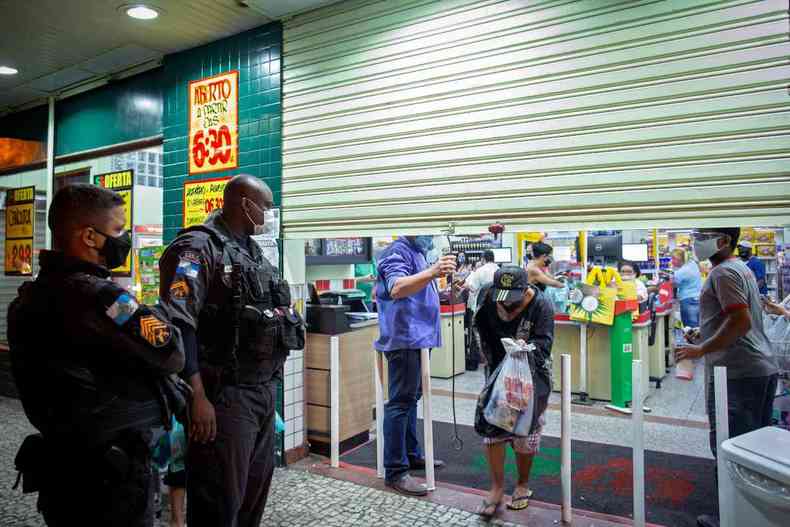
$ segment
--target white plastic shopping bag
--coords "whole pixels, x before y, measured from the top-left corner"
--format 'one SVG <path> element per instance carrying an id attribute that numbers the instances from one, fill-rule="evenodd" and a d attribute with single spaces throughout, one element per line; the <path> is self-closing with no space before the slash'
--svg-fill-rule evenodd
<path id="1" fill-rule="evenodd" d="M 506 354 L 499 374 L 492 389 L 490 398 L 484 412 L 485 419 L 488 423 L 519 436 L 527 436 L 530 432 L 535 404 L 534 397 L 534 386 L 528 356 L 535 349 L 534 345 L 503 337 L 502 341 Z"/>

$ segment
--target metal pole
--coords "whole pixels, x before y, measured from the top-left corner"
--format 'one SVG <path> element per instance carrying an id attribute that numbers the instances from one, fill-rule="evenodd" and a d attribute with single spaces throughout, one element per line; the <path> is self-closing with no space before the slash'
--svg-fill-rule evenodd
<path id="1" fill-rule="evenodd" d="M 632 382 L 632 414 L 633 436 L 633 488 L 634 504 L 633 508 L 634 526 L 645 527 L 645 489 L 644 480 L 645 476 L 644 465 L 644 448 L 643 407 L 641 403 L 642 397 L 642 382 Z M 642 374 L 642 360 L 634 360 L 632 364 L 632 379 L 640 379 Z"/>
<path id="2" fill-rule="evenodd" d="M 53 190 L 55 174 L 54 162 L 55 142 L 55 97 L 51 95 L 48 99 L 48 124 L 47 147 L 47 165 L 46 200 L 46 206 L 48 210 L 53 198 Z M 52 237 L 50 229 L 44 226 L 45 236 L 45 249 L 52 249 Z"/>
<path id="3" fill-rule="evenodd" d="M 587 363 L 587 345 L 588 327 L 585 322 L 580 325 L 580 361 L 579 384 L 580 400 L 586 403 L 588 394 Z M 586 282 L 587 276 L 588 259 L 587 242 L 587 232 L 582 230 L 579 234 L 579 250 L 581 253 L 581 271 L 580 276 L 582 282 Z"/>
<path id="4" fill-rule="evenodd" d="M 588 393 L 587 384 L 587 343 L 588 325 L 585 323 L 580 323 L 580 361 L 579 384 L 579 391 L 581 395 L 581 399 L 585 400 Z"/>
<path id="5" fill-rule="evenodd" d="M 728 395 L 727 386 L 727 367 L 717 366 L 714 370 L 714 399 L 715 403 L 716 451 L 718 482 L 720 527 L 731 527 L 730 505 L 725 498 L 727 494 L 723 489 L 731 485 L 722 454 L 721 447 L 723 442 L 729 439 Z"/>
<path id="6" fill-rule="evenodd" d="M 430 359 L 429 349 L 423 348 L 421 352 L 422 390 L 424 430 L 425 465 L 427 490 L 431 491 L 435 490 L 435 480 L 434 453 L 432 419 L 431 394 Z"/>
<path id="7" fill-rule="evenodd" d="M 561 470 L 562 492 L 562 522 L 569 524 L 572 522 L 571 449 L 571 356 L 568 354 L 562 354 L 561 359 L 561 394 L 562 398 L 561 405 Z"/>
<path id="8" fill-rule="evenodd" d="M 339 371 L 340 367 L 339 362 L 339 339 L 336 335 L 330 338 L 330 393 L 331 401 L 330 416 L 331 422 L 330 427 L 331 467 L 335 468 L 339 467 L 339 448 L 340 426 L 340 391 Z"/>
<path id="9" fill-rule="evenodd" d="M 383 381 L 383 353 L 375 351 L 374 369 L 376 398 L 376 442 L 377 464 L 377 478 L 384 478 L 384 466 L 383 461 L 384 445 L 383 430 L 384 408 Z"/>

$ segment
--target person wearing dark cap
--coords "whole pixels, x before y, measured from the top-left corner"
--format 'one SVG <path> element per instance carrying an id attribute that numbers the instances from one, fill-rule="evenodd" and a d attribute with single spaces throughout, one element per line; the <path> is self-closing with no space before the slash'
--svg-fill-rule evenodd
<path id="1" fill-rule="evenodd" d="M 754 275 L 744 262 L 733 256 L 740 233 L 740 228 L 699 229 L 693 233 L 694 251 L 699 261 L 710 260 L 713 267 L 703 286 L 700 299 L 700 329 L 698 338 L 692 337 L 694 343 L 676 348 L 676 360 L 705 358 L 707 389 L 707 410 L 710 428 L 710 447 L 715 457 L 717 453 L 715 406 L 713 386 L 713 367 L 724 365 L 727 369 L 727 384 L 729 437 L 738 436 L 771 424 L 773 402 L 778 380 L 778 370 L 763 325 L 762 305 L 757 282 Z M 716 516 L 705 515 L 698 517 L 698 525 L 705 527 L 718 526 L 719 522 Z"/>
<path id="2" fill-rule="evenodd" d="M 738 255 L 752 272 L 757 280 L 759 292 L 763 295 L 767 295 L 768 291 L 766 279 L 766 268 L 764 263 L 757 257 L 753 253 L 753 246 L 751 242 L 744 240 L 738 242 Z"/>
<path id="3" fill-rule="evenodd" d="M 544 416 L 552 386 L 551 373 L 551 353 L 554 337 L 554 309 L 551 300 L 529 282 L 527 272 L 518 266 L 506 266 L 496 272 L 493 283 L 480 293 L 481 304 L 475 317 L 475 324 L 480 336 L 481 350 L 487 361 L 487 383 L 506 355 L 501 339 L 506 338 L 521 340 L 536 347 L 528 356 L 534 384 L 535 409 L 529 435 L 517 436 L 503 430 L 483 439 L 491 473 L 492 487 L 490 493 L 478 510 L 479 515 L 490 518 L 496 514 L 504 494 L 504 477 L 505 447 L 509 443 L 516 455 L 519 476 L 517 485 L 508 507 L 514 510 L 521 510 L 528 506 L 531 493 L 527 485 L 533 460 L 539 448 L 542 429 L 545 422 Z"/>

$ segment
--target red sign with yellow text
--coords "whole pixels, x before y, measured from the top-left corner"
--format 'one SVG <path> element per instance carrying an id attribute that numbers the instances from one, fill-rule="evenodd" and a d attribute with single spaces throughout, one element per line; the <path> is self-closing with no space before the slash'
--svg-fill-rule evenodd
<path id="1" fill-rule="evenodd" d="M 190 117 L 189 140 L 189 174 L 197 174 L 237 168 L 238 164 L 238 84 L 239 74 L 236 70 L 189 83 L 189 105 Z"/>

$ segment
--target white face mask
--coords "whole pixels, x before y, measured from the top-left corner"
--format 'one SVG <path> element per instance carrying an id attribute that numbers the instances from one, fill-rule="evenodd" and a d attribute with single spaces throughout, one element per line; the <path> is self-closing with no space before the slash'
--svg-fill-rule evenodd
<path id="1" fill-rule="evenodd" d="M 264 234 L 265 230 L 265 224 L 258 224 L 254 222 L 247 211 L 244 212 L 251 224 L 253 224 L 253 236 L 258 236 Z M 266 219 L 266 211 L 257 206 L 254 202 L 246 198 L 244 198 L 246 202 L 250 204 L 260 211 Z"/>
<path id="2" fill-rule="evenodd" d="M 625 273 L 627 274 L 622 274 L 621 277 L 622 279 L 627 281 L 634 280 L 635 278 L 635 274 L 631 273 Z"/>
<path id="3" fill-rule="evenodd" d="M 721 250 L 718 245 L 718 243 L 722 236 L 717 236 L 701 240 L 695 239 L 693 245 L 694 252 L 698 260 L 701 261 L 708 260 Z"/>

